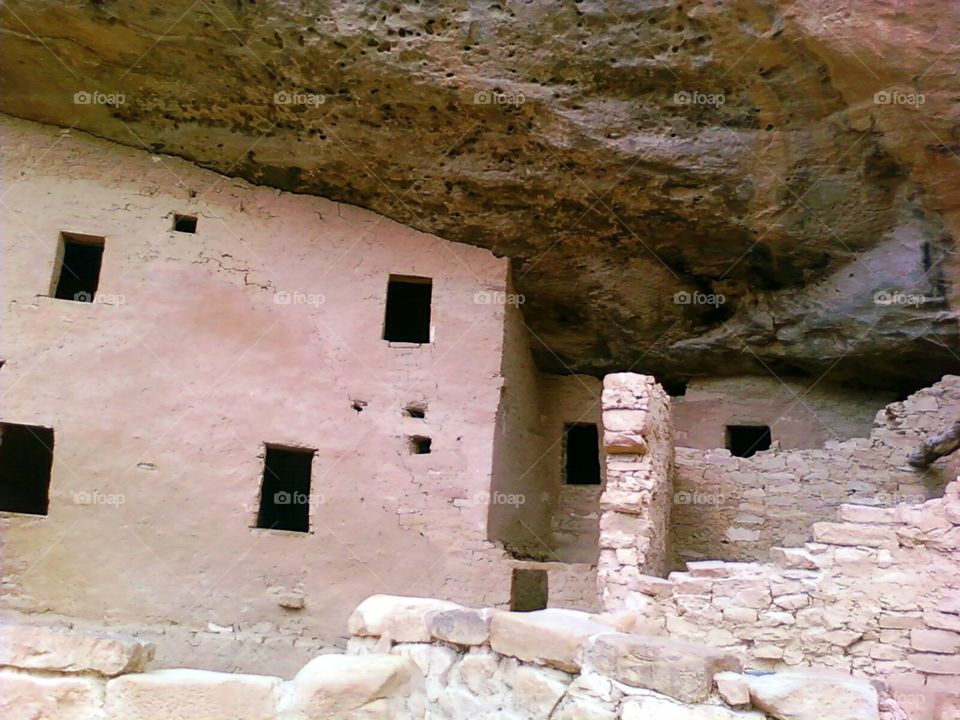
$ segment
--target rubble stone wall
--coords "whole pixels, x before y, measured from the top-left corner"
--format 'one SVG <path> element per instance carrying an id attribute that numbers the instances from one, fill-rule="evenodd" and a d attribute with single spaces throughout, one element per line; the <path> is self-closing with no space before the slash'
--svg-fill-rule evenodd
<path id="1" fill-rule="evenodd" d="M 684 562 L 711 559 L 754 561 L 767 559 L 769 548 L 775 545 L 795 546 L 812 539 L 811 524 L 816 520 L 835 519 L 841 502 L 886 506 L 902 503 L 916 503 L 942 495 L 944 486 L 960 473 L 960 456 L 947 457 L 924 472 L 906 466 L 906 458 L 925 435 L 951 425 L 960 410 L 960 377 L 947 375 L 941 381 L 879 411 L 869 437 L 826 443 L 821 449 L 769 450 L 747 458 L 732 457 L 726 449 L 705 450 L 677 447 L 671 527 L 674 568 L 681 569 Z"/>
<path id="2" fill-rule="evenodd" d="M 813 541 L 796 548 L 772 548 L 770 563 L 709 561 L 690 563 L 686 572 L 672 572 L 667 579 L 652 577 L 641 578 L 645 600 L 634 598 L 631 606 L 637 609 L 637 629 L 696 640 L 736 653 L 750 669 L 767 670 L 813 665 L 885 679 L 915 704 L 914 712 L 930 709 L 941 694 L 960 690 L 960 483 L 948 484 L 944 497 L 890 508 L 848 503 L 839 506 L 837 520 L 812 523 Z"/>

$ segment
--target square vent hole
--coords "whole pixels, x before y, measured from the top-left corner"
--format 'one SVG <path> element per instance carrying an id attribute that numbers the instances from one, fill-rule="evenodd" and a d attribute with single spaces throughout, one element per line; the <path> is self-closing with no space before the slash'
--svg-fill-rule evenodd
<path id="1" fill-rule="evenodd" d="M 174 214 L 173 231 L 193 234 L 196 233 L 197 225 L 197 216 Z"/>
<path id="2" fill-rule="evenodd" d="M 404 415 L 408 417 L 419 419 L 424 419 L 426 412 L 426 406 L 422 404 L 415 403 L 409 404 L 404 408 Z"/>

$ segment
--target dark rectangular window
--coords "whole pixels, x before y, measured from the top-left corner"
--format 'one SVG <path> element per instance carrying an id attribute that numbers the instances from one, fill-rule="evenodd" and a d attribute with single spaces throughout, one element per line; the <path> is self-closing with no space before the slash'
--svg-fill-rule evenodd
<path id="1" fill-rule="evenodd" d="M 189 233 L 196 233 L 197 225 L 197 217 L 195 216 L 174 214 L 173 230 L 178 232 Z"/>
<path id="2" fill-rule="evenodd" d="M 599 485 L 601 481 L 598 429 L 596 424 L 589 423 L 577 423 L 565 425 L 565 483 L 575 485 Z"/>
<path id="3" fill-rule="evenodd" d="M 512 569 L 510 611 L 527 612 L 546 609 L 548 601 L 548 578 L 546 570 L 528 569 Z"/>
<path id="4" fill-rule="evenodd" d="M 47 515 L 50 478 L 53 456 L 54 434 L 52 428 L 6 423 L 0 423 L 0 511 Z"/>
<path id="5" fill-rule="evenodd" d="M 309 532 L 310 491 L 312 461 L 315 450 L 295 449 L 267 446 L 266 450 L 257 523 L 258 528 L 286 530 L 301 532 Z"/>
<path id="6" fill-rule="evenodd" d="M 383 338 L 387 341 L 417 343 L 430 343 L 430 332 L 432 280 L 427 278 L 390 276 L 388 284 Z"/>
<path id="7" fill-rule="evenodd" d="M 57 281 L 54 298 L 82 302 L 93 303 L 98 288 L 104 244 L 104 238 L 63 233 L 61 235 L 60 262 L 57 271 Z"/>
<path id="8" fill-rule="evenodd" d="M 768 426 L 745 426 L 726 426 L 726 434 L 727 448 L 733 456 L 742 457 L 750 457 L 759 451 L 768 450 L 772 443 L 771 431 Z"/>
<path id="9" fill-rule="evenodd" d="M 421 436 L 413 436 L 409 438 L 409 446 L 411 454 L 427 454 L 431 453 L 432 443 L 432 438 Z"/>

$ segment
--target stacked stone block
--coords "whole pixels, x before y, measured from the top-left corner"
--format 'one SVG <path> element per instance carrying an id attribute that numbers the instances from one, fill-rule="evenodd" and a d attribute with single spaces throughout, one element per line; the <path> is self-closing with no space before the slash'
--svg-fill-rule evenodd
<path id="1" fill-rule="evenodd" d="M 672 490 L 673 445 L 670 422 L 669 398 L 651 376 L 628 373 L 606 375 L 602 394 L 603 412 L 603 441 L 606 452 L 606 485 L 600 500 L 600 552 L 598 564 L 598 581 L 604 609 L 620 609 L 637 589 L 640 575 L 665 573 L 668 554 L 667 544 Z"/>

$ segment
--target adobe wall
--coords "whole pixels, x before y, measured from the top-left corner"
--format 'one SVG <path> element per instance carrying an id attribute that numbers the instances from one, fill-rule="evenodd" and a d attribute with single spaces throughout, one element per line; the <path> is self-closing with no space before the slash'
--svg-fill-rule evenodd
<path id="1" fill-rule="evenodd" d="M 605 453 L 601 441 L 598 451 L 600 455 L 601 485 L 578 485 L 565 483 L 565 453 L 564 432 L 566 424 L 591 423 L 598 425 L 598 442 L 600 442 L 602 381 L 588 375 L 573 375 L 567 376 L 543 375 L 542 380 L 544 430 L 547 438 L 547 446 L 541 461 L 548 469 L 551 491 L 550 504 L 551 528 L 550 543 L 553 558 L 564 562 L 596 564 L 598 556 L 600 501 L 605 475 Z"/>
<path id="2" fill-rule="evenodd" d="M 602 491 L 603 448 L 598 448 L 601 458 L 601 486 L 567 485 L 564 479 L 564 428 L 569 423 L 596 423 L 599 431 L 601 380 L 585 375 L 558 376 L 538 373 L 526 340 L 526 328 L 516 307 L 507 307 L 502 398 L 495 442 L 493 484 L 490 513 L 490 537 L 502 543 L 519 557 L 544 561 L 596 565 L 599 513 L 599 498 Z"/>
<path id="3" fill-rule="evenodd" d="M 497 416 L 493 448 L 493 467 L 489 507 L 488 536 L 519 557 L 549 560 L 551 523 L 548 502 L 544 502 L 552 487 L 548 465 L 542 460 L 548 444 L 541 409 L 543 405 L 540 377 L 527 341 L 527 331 L 517 304 L 505 304 L 505 313 L 502 366 L 501 401 Z M 510 288 L 511 297 L 517 297 Z"/>
<path id="4" fill-rule="evenodd" d="M 678 447 L 706 449 L 726 447 L 725 429 L 727 425 L 768 425 L 771 429 L 772 440 L 782 449 L 817 448 L 827 441 L 867 436 L 871 428 L 876 411 L 896 399 L 889 393 L 835 386 L 823 381 L 813 385 L 791 379 L 760 376 L 691 379 L 683 395 L 672 398 L 672 405 L 675 441 Z"/>
<path id="5" fill-rule="evenodd" d="M 486 292 L 507 290 L 508 262 L 482 249 L 447 242 L 351 206 L 249 186 L 180 161 L 13 119 L 3 119 L 5 211 L 3 221 L 4 421 L 53 427 L 56 433 L 49 516 L 0 514 L 4 561 L 2 606 L 16 612 L 61 614 L 129 627 L 157 642 L 161 662 L 179 664 L 187 646 L 195 667 L 231 670 L 269 665 L 282 675 L 303 664 L 316 649 L 342 640 L 349 610 L 373 591 L 419 593 L 502 606 L 509 600 L 511 562 L 486 534 L 495 424 L 501 397 L 504 305 L 488 302 Z M 315 448 L 309 534 L 254 529 L 265 442 Z M 433 277 L 433 344 L 396 346 L 381 339 L 387 278 L 390 273 Z M 106 236 L 98 303 L 78 303 L 48 298 L 60 230 Z M 171 232 L 173 212 L 198 215 L 197 234 Z M 431 454 L 410 455 L 406 438 L 414 433 L 432 436 Z M 425 420 L 403 416 L 409 401 L 427 405 Z"/>
<path id="6" fill-rule="evenodd" d="M 811 539 L 811 522 L 836 518 L 837 507 L 844 502 L 874 505 L 890 505 L 940 496 L 946 483 L 960 474 L 960 456 L 947 457 L 926 471 L 917 471 L 906 465 L 906 458 L 925 435 L 951 425 L 960 407 L 960 376 L 945 376 L 941 381 L 879 411 L 868 437 L 826 443 L 821 449 L 769 450 L 747 458 L 736 458 L 724 449 L 706 450 L 677 447 L 672 524 L 673 568 L 683 568 L 683 562 L 702 559 L 765 560 L 772 545 L 798 545 Z"/>

